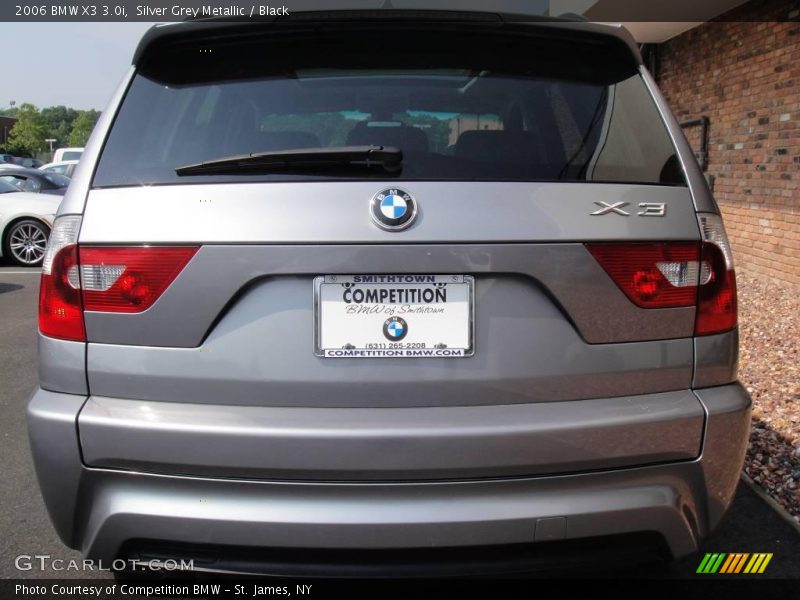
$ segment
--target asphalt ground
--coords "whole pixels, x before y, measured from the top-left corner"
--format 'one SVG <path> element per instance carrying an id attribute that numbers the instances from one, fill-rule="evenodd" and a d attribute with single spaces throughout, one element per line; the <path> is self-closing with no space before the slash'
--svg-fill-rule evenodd
<path id="1" fill-rule="evenodd" d="M 71 577 L 75 578 L 110 577 L 109 572 L 51 571 L 20 571 L 15 568 L 15 557 L 22 555 L 43 555 L 68 560 L 81 558 L 78 552 L 66 548 L 59 540 L 50 523 L 41 499 L 28 446 L 25 419 L 25 404 L 37 381 L 36 318 L 39 278 L 39 270 L 17 268 L 0 258 L 0 458 L 0 578 Z M 765 552 L 775 554 L 763 577 L 800 578 L 800 532 L 749 487 L 742 482 L 733 506 L 720 528 L 705 544 L 698 554 L 671 564 L 615 570 L 615 577 L 710 577 L 694 574 L 705 552 Z"/>

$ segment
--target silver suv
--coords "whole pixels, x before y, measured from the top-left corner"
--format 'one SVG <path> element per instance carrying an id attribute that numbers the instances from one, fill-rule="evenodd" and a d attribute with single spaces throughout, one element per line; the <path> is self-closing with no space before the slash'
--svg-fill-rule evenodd
<path id="1" fill-rule="evenodd" d="M 62 541 L 95 559 L 194 558 L 208 570 L 277 572 L 296 567 L 305 557 L 390 556 L 395 552 L 542 548 L 537 543 L 647 533 L 660 539 L 674 557 L 690 554 L 719 522 L 735 493 L 748 435 L 750 399 L 736 380 L 737 336 L 736 288 L 731 253 L 717 207 L 689 146 L 624 28 L 481 13 L 386 12 L 300 13 L 261 23 L 194 22 L 154 27 L 142 38 L 129 72 L 91 137 L 54 226 L 43 268 L 39 316 L 40 384 L 28 406 L 31 445 L 44 499 Z"/>

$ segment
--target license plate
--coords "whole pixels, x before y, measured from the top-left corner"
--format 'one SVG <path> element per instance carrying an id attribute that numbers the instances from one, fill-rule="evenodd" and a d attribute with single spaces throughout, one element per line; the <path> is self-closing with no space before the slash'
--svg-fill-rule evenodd
<path id="1" fill-rule="evenodd" d="M 474 278 L 467 275 L 328 275 L 314 278 L 315 320 L 315 355 L 333 358 L 374 358 L 378 357 L 443 358 L 465 357 L 473 354 L 473 336 Z"/>

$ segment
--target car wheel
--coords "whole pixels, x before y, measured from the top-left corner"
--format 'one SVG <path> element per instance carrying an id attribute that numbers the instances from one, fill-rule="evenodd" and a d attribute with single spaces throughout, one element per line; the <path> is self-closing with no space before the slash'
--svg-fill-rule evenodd
<path id="1" fill-rule="evenodd" d="M 45 254 L 49 231 L 46 225 L 36 220 L 26 219 L 15 223 L 8 229 L 5 239 L 5 254 L 10 257 L 13 262 L 21 266 L 32 267 L 41 265 Z"/>

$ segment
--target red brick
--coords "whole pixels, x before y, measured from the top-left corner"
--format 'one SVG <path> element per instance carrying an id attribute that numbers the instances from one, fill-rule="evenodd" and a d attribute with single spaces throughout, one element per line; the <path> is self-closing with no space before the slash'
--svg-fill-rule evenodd
<path id="1" fill-rule="evenodd" d="M 800 35 L 788 35 L 798 23 L 787 22 L 788 13 L 796 8 L 796 2 L 789 0 L 753 0 L 725 14 L 719 21 L 703 24 L 659 46 L 659 85 L 679 120 L 709 116 L 709 172 L 716 177 L 715 195 L 725 218 L 737 265 L 766 276 L 794 283 L 800 282 L 800 68 Z M 692 147 L 699 150 L 699 128 L 684 131 Z M 769 226 L 760 225 L 760 219 L 767 219 Z"/>

